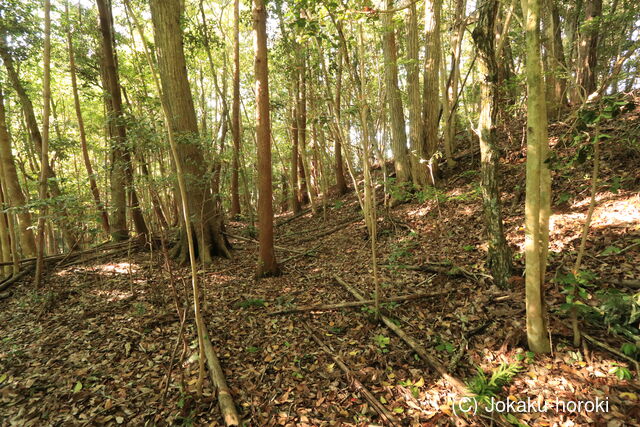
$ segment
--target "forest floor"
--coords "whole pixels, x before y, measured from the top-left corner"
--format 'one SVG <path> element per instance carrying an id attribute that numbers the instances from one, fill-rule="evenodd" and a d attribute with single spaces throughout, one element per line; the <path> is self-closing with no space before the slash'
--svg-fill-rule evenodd
<path id="1" fill-rule="evenodd" d="M 478 189 L 477 157 L 462 159 L 466 166 L 449 172 L 442 187 L 421 202 L 415 200 L 387 210 L 381 208 L 378 235 L 381 288 L 385 297 L 446 290 L 441 296 L 384 305 L 384 312 L 458 378 L 469 382 L 481 368 L 489 376 L 502 364 L 519 365 L 518 373 L 498 393 L 497 399 L 519 401 L 530 399 L 547 402 L 608 400 L 607 412 L 570 412 L 558 410 L 515 414 L 521 423 L 533 425 L 640 425 L 639 375 L 632 363 L 589 342 L 581 350 L 571 347 L 571 330 L 559 319 L 567 316 L 559 308 L 566 299 L 553 277 L 572 266 L 588 206 L 591 162 L 554 171 L 554 195 L 547 297 L 554 354 L 534 357 L 526 352 L 523 264 L 524 150 L 513 151 L 523 136 L 514 129 L 508 157 L 502 159 L 504 218 L 508 241 L 515 254 L 516 269 L 509 291 L 496 288 L 487 277 L 480 196 Z M 278 250 L 283 276 L 254 281 L 257 254 L 256 244 L 232 238 L 234 259 L 220 259 L 200 272 L 203 289 L 203 309 L 211 340 L 219 356 L 239 412 L 248 425 L 382 425 L 380 417 L 328 354 L 310 336 L 310 330 L 344 361 L 354 375 L 403 425 L 445 425 L 464 422 L 454 411 L 461 394 L 426 365 L 400 338 L 361 307 L 270 316 L 274 311 L 303 306 L 354 301 L 354 297 L 335 279 L 335 274 L 367 296 L 373 293 L 370 244 L 354 193 L 328 201 L 326 212 L 303 215 L 276 228 L 276 245 L 309 253 L 305 255 Z M 197 347 L 192 319 L 186 320 L 186 346 L 179 345 L 165 402 L 162 397 L 180 326 L 162 253 L 158 249 L 78 264 L 49 272 L 45 293 L 35 293 L 29 280 L 13 286 L 13 296 L 0 302 L 0 424 L 13 426 L 130 425 L 219 425 L 222 421 L 213 388 L 206 381 L 203 396 L 196 397 Z M 583 267 L 598 275 L 598 288 L 612 287 L 618 280 L 639 280 L 640 274 L 640 219 L 640 159 L 620 135 L 603 143 L 602 174 Z M 639 108 L 610 124 L 617 135 L 640 131 L 640 113 Z M 180 304 L 188 304 L 189 269 L 173 265 L 172 270 Z M 617 350 L 623 341 L 600 325 L 588 324 L 583 329 L 599 341 Z M 565 163 L 576 154 L 576 147 L 556 146 L 554 150 Z M 238 235 L 246 232 L 246 223 L 230 222 L 227 232 Z M 613 372 L 617 366 L 628 366 L 632 379 L 621 379 Z M 490 425 L 486 417 L 467 418 L 471 425 Z M 425 271 L 410 270 L 407 266 L 423 266 Z M 638 292 L 620 286 L 620 293 Z"/>

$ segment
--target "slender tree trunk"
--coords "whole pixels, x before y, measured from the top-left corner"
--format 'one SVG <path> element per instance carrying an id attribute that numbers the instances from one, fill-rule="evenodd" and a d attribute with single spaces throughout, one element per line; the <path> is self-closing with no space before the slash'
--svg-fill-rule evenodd
<path id="1" fill-rule="evenodd" d="M 440 40 L 440 13 L 442 0 L 425 0 L 425 26 L 426 48 L 424 75 L 423 112 L 424 129 L 423 142 L 423 151 L 424 157 L 420 160 L 431 169 L 425 175 L 429 177 L 438 177 L 437 160 L 434 156 L 437 151 L 438 147 L 439 97 Z"/>
<path id="2" fill-rule="evenodd" d="M 3 277 L 9 276 L 12 272 L 12 268 L 9 263 L 12 257 L 12 251 L 10 234 L 10 226 L 8 220 L 8 216 L 11 213 L 5 213 L 8 206 L 6 202 L 5 192 L 3 186 L 0 184 L 0 206 L 2 210 L 0 213 L 0 240 L 1 256 L 2 262 L 7 264 L 2 267 Z M 2 170 L 2 166 L 0 164 L 0 174 Z"/>
<path id="3" fill-rule="evenodd" d="M 347 190 L 348 190 L 346 180 L 344 173 L 344 166 L 342 142 L 340 138 L 335 138 L 335 144 L 334 148 L 335 154 L 335 163 L 336 185 L 338 194 L 341 195 L 346 194 Z M 336 109 L 335 114 L 337 115 L 336 120 L 340 122 L 340 110 L 341 100 L 342 80 L 343 60 L 341 50 L 338 51 L 336 78 L 336 86 L 335 103 Z"/>
<path id="4" fill-rule="evenodd" d="M 291 176 L 291 205 L 292 211 L 295 215 L 301 211 L 300 193 L 298 177 L 299 145 L 298 120 L 297 115 L 297 104 L 291 110 L 292 121 L 291 119 L 291 136 L 292 140 L 291 163 L 291 168 L 290 172 Z M 297 98 L 297 83 L 294 87 L 293 93 Z"/>
<path id="5" fill-rule="evenodd" d="M 115 241 L 122 241 L 129 238 L 129 231 L 127 225 L 126 211 L 127 199 L 127 165 L 130 161 L 126 138 L 126 130 L 122 106 L 122 101 L 113 43 L 111 20 L 111 6 L 109 0 L 96 0 L 99 12 L 99 21 L 102 38 L 102 56 L 104 80 L 107 98 L 105 102 L 108 118 L 111 143 L 111 159 L 110 182 L 112 210 L 110 225 L 111 235 Z"/>
<path id="6" fill-rule="evenodd" d="M 34 110 L 33 105 L 14 67 L 13 59 L 8 52 L 4 35 L 0 35 L 0 55 L 7 71 L 7 75 L 12 85 L 20 100 L 25 120 L 25 124 L 35 148 L 36 154 L 41 155 L 42 151 L 42 135 L 38 126 Z M 60 220 L 57 224 L 61 229 L 65 242 L 70 250 L 74 250 L 77 244 L 76 239 L 68 223 L 69 217 L 66 209 L 61 206 L 57 206 L 57 210 L 60 215 Z M 53 198 L 60 198 L 62 194 L 57 182 L 56 175 L 51 165 L 47 164 L 42 166 L 46 173 L 50 191 Z M 37 169 L 34 163 L 33 167 L 34 173 Z M 33 161 L 35 164 L 35 157 Z"/>
<path id="7" fill-rule="evenodd" d="M 273 212 L 272 189 L 271 140 L 270 110 L 269 97 L 267 50 L 267 34 L 266 27 L 267 13 L 264 0 L 254 0 L 253 14 L 255 37 L 255 68 L 256 90 L 257 152 L 258 187 L 259 191 L 258 206 L 259 242 L 259 260 L 255 277 L 261 277 L 278 275 L 280 271 L 275 256 L 273 238 Z"/>
<path id="8" fill-rule="evenodd" d="M 504 234 L 501 210 L 501 204 L 498 180 L 499 153 L 496 144 L 496 122 L 498 103 L 498 67 L 495 55 L 495 41 L 493 29 L 499 5 L 498 0 L 483 0 L 479 5 L 480 12 L 473 36 L 479 59 L 478 63 L 480 74 L 484 76 L 481 85 L 480 114 L 478 126 L 481 160 L 481 182 L 486 230 L 488 242 L 488 263 L 496 284 L 502 288 L 506 288 L 510 277 L 512 268 L 510 252 Z"/>
<path id="9" fill-rule="evenodd" d="M 233 31 L 234 35 L 233 54 L 234 69 L 233 74 L 233 93 L 232 116 L 233 151 L 231 177 L 231 216 L 239 215 L 241 212 L 239 196 L 239 164 L 240 138 L 240 73 L 239 32 L 239 0 L 234 0 L 234 14 Z"/>
<path id="10" fill-rule="evenodd" d="M 20 232 L 22 251 L 26 257 L 35 257 L 36 251 L 35 237 L 32 229 L 32 219 L 29 210 L 25 208 L 26 200 L 19 181 L 15 165 L 15 160 L 12 153 L 11 140 L 6 123 L 6 119 L 2 89 L 0 87 L 0 162 L 2 162 L 2 173 L 1 175 L 6 187 L 9 205 L 16 210 Z"/>
<path id="11" fill-rule="evenodd" d="M 181 163 L 185 180 L 186 192 L 189 196 L 186 203 L 194 217 L 193 224 L 186 224 L 183 217 L 181 239 L 175 254 L 185 263 L 190 257 L 188 233 L 196 243 L 196 254 L 203 263 L 209 264 L 216 255 L 229 257 L 229 245 L 222 233 L 223 229 L 222 213 L 215 206 L 211 192 L 210 183 L 206 176 L 207 169 L 199 139 L 196 114 L 186 70 L 186 62 L 184 54 L 182 32 L 180 25 L 183 8 L 180 0 L 151 0 L 152 19 L 155 33 L 155 41 L 158 52 L 158 62 L 163 92 L 169 115 L 168 119 L 175 137 L 177 154 L 176 163 Z"/>
<path id="12" fill-rule="evenodd" d="M 298 76 L 299 80 L 298 93 L 297 117 L 298 141 L 299 145 L 298 150 L 299 155 L 298 166 L 300 193 L 299 195 L 301 204 L 305 204 L 310 201 L 308 190 L 309 184 L 307 178 L 307 166 L 305 162 L 307 145 L 306 141 L 307 137 L 307 110 L 306 87 L 306 59 L 303 55 L 304 51 L 301 50 L 299 62 L 300 66 Z"/>
<path id="13" fill-rule="evenodd" d="M 410 161 L 407 149 L 407 140 L 404 115 L 401 94 L 398 85 L 398 77 L 397 54 L 395 31 L 393 21 L 393 13 L 383 13 L 381 19 L 383 29 L 382 42 L 384 61 L 384 68 L 387 104 L 389 109 L 392 141 L 391 147 L 393 152 L 396 175 L 396 183 L 400 186 L 411 181 L 411 172 Z M 393 0 L 386 0 L 386 5 L 387 9 L 393 9 Z"/>
<path id="14" fill-rule="evenodd" d="M 451 69 L 449 72 L 444 96 L 446 97 L 450 107 L 449 114 L 444 118 L 445 131 L 444 129 L 445 144 L 449 144 L 453 152 L 456 148 L 456 111 L 459 104 L 457 97 L 458 95 L 458 81 L 460 77 L 460 60 L 462 49 L 462 44 L 466 22 L 465 10 L 466 6 L 466 0 L 456 0 L 455 13 L 455 29 L 452 35 L 451 44 L 452 48 L 451 57 Z"/>
<path id="15" fill-rule="evenodd" d="M 49 146 L 49 131 L 51 100 L 50 73 L 51 55 L 51 20 L 50 16 L 51 8 L 51 4 L 50 0 L 45 0 L 44 5 L 44 42 L 43 65 L 43 114 L 42 123 L 43 127 L 42 134 L 42 145 L 40 162 L 41 166 L 39 181 L 39 198 L 41 203 L 40 214 L 38 219 L 37 236 L 37 253 L 36 268 L 34 280 L 36 290 L 41 287 L 44 267 L 45 227 L 45 220 L 47 213 L 47 207 L 45 201 L 47 197 L 47 175 L 45 165 L 49 164 L 48 148 Z"/>
<path id="16" fill-rule="evenodd" d="M 602 13 L 602 0 L 587 0 L 585 7 L 585 17 L 579 31 L 578 48 L 578 56 L 576 73 L 578 89 L 581 91 L 580 99 L 585 99 L 596 90 L 596 83 L 597 51 L 599 36 L 599 25 L 598 20 Z"/>
<path id="17" fill-rule="evenodd" d="M 98 187 L 96 181 L 88 151 L 84 122 L 82 115 L 77 83 L 75 59 L 72 33 L 68 8 L 68 0 L 65 4 L 66 11 L 69 22 L 67 29 L 67 36 L 69 55 L 69 60 L 72 89 L 80 139 L 84 164 L 88 175 L 91 193 L 93 197 L 97 209 L 101 216 L 101 224 L 106 234 L 110 236 L 110 230 L 107 211 L 101 201 Z"/>
<path id="18" fill-rule="evenodd" d="M 527 156 L 525 218 L 526 296 L 527 337 L 530 349 L 537 353 L 550 353 L 550 344 L 547 329 L 544 298 L 545 276 L 549 226 L 550 182 L 550 174 L 548 166 L 547 116 L 540 53 L 540 0 L 522 0 L 522 5 L 526 35 L 526 71 L 528 95 L 527 102 Z"/>
<path id="19" fill-rule="evenodd" d="M 411 3 L 407 17 L 407 62 L 405 67 L 407 75 L 408 108 L 409 112 L 409 136 L 411 155 L 411 174 L 414 185 L 419 187 L 428 181 L 426 171 L 420 160 L 425 157 L 423 151 L 423 135 L 422 104 L 420 86 L 420 82 L 418 18 L 416 5 Z"/>

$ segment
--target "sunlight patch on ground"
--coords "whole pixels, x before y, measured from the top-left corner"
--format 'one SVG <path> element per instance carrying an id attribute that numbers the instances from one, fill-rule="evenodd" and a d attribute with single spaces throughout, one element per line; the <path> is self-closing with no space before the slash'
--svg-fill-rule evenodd
<path id="1" fill-rule="evenodd" d="M 140 268 L 135 264 L 131 264 L 127 262 L 123 262 L 119 263 L 114 263 L 104 264 L 96 267 L 97 270 L 102 272 L 109 273 L 115 273 L 122 274 L 135 273 Z"/>
<path id="2" fill-rule="evenodd" d="M 597 204 L 593 214 L 590 226 L 591 230 L 612 227 L 625 227 L 629 226 L 640 230 L 640 195 L 612 200 L 606 200 L 613 195 L 607 191 L 597 195 Z M 577 208 L 582 208 L 583 212 L 556 213 L 550 217 L 551 249 L 555 251 L 561 251 L 579 237 L 583 227 L 589 202 L 589 197 L 579 202 L 574 203 L 572 207 Z"/>
<path id="3" fill-rule="evenodd" d="M 128 291 L 112 290 L 95 290 L 91 293 L 97 296 L 103 297 L 109 302 L 117 301 L 126 299 L 131 297 L 132 293 Z"/>

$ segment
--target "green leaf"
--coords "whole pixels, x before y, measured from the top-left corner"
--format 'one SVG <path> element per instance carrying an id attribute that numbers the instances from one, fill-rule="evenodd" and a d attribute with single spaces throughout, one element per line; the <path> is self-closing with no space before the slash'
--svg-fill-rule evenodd
<path id="1" fill-rule="evenodd" d="M 83 386 L 81 382 L 78 381 L 75 385 L 73 389 L 73 392 L 76 393 L 82 390 Z"/>

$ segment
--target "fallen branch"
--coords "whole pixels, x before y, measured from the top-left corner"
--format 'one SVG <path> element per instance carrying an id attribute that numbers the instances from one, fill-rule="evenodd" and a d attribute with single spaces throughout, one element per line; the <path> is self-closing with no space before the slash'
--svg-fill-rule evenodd
<path id="1" fill-rule="evenodd" d="M 389 318 L 381 314 L 380 319 L 413 350 L 417 353 L 420 358 L 425 361 L 427 365 L 437 372 L 445 381 L 463 395 L 468 395 L 469 391 L 466 385 L 459 379 L 449 374 L 441 362 L 436 358 L 428 353 L 424 347 L 420 345 L 417 341 L 407 334 Z M 337 275 L 334 275 L 335 280 L 344 287 L 357 299 L 361 301 L 366 300 L 359 292 Z M 512 424 L 505 419 L 501 414 L 492 412 L 492 418 L 498 425 L 511 426 Z"/>
<path id="2" fill-rule="evenodd" d="M 10 287 L 10 286 L 24 277 L 28 274 L 33 271 L 35 265 L 31 265 L 26 267 L 15 275 L 12 276 L 1 284 L 0 285 L 0 292 L 5 290 Z"/>
<path id="3" fill-rule="evenodd" d="M 470 272 L 461 267 L 447 263 L 428 263 L 430 264 L 415 266 L 400 266 L 402 267 L 386 264 L 382 266 L 389 268 L 400 268 L 411 271 L 416 271 L 428 273 L 435 273 L 447 275 L 453 277 L 466 277 L 474 280 L 478 280 L 478 275 L 484 276 L 490 278 L 490 276 L 479 273 Z"/>
<path id="4" fill-rule="evenodd" d="M 211 380 L 218 392 L 218 403 L 226 426 L 237 426 L 241 425 L 241 421 L 237 411 L 218 358 L 214 350 L 205 326 L 205 331 L 203 338 L 205 356 Z"/>
<path id="5" fill-rule="evenodd" d="M 352 301 L 333 304 L 316 305 L 293 308 L 269 313 L 269 315 L 278 315 L 296 313 L 308 311 L 326 311 L 344 308 L 359 307 L 365 305 L 369 305 L 374 303 L 374 300 L 363 300 L 361 301 Z M 423 293 L 419 293 L 392 297 L 380 300 L 380 303 L 397 302 L 402 301 L 413 300 L 450 294 L 450 291 L 438 291 L 440 292 Z"/>
<path id="6" fill-rule="evenodd" d="M 337 356 L 335 351 L 329 348 L 312 330 L 306 322 L 303 325 L 309 335 L 318 345 L 336 364 L 341 369 L 356 391 L 360 393 L 365 400 L 372 406 L 375 411 L 391 425 L 400 425 L 400 423 L 374 395 L 354 376 L 352 372 L 339 356 Z"/>

